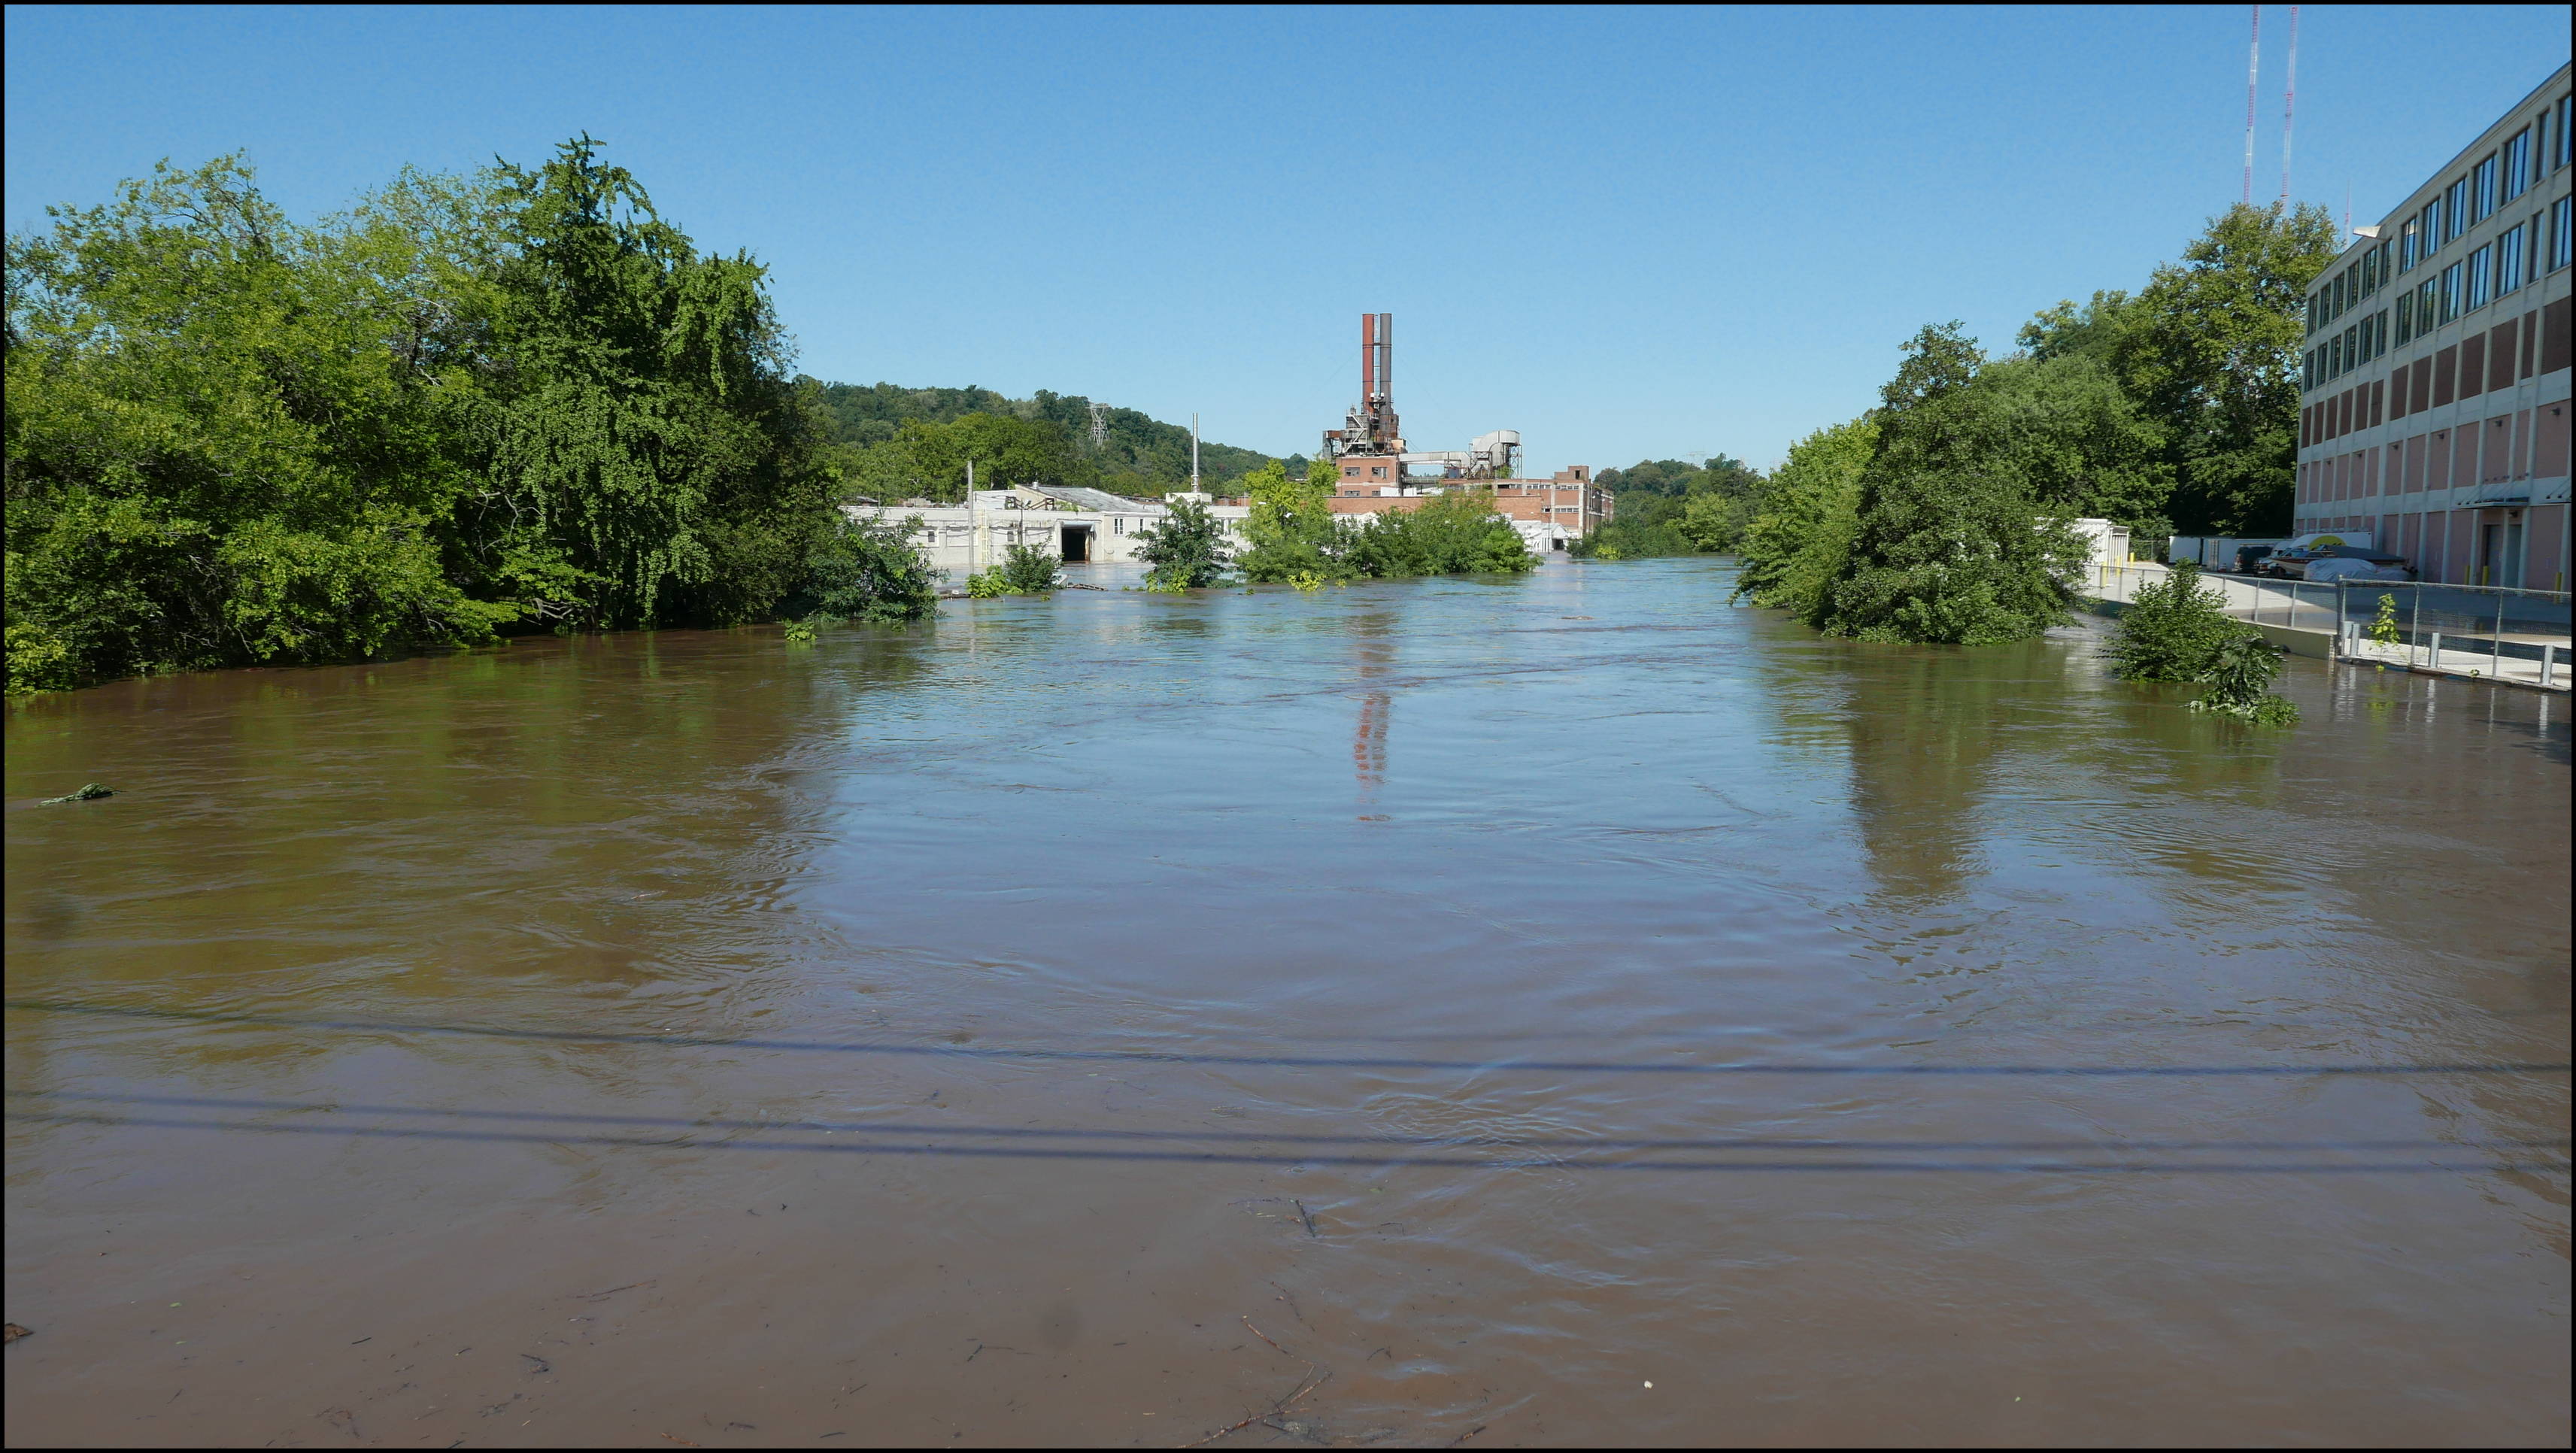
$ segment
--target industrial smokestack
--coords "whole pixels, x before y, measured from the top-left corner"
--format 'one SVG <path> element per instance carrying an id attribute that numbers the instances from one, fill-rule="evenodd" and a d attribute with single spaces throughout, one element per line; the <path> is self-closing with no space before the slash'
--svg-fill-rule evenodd
<path id="1" fill-rule="evenodd" d="M 1381 395 L 1391 398 L 1392 313 L 1379 313 L 1378 318 L 1378 386 Z"/>
<path id="2" fill-rule="evenodd" d="M 1362 386 L 1361 397 L 1363 403 L 1375 393 L 1376 343 L 1376 314 L 1364 313 L 1362 321 L 1361 351 L 1362 371 L 1361 382 Z"/>

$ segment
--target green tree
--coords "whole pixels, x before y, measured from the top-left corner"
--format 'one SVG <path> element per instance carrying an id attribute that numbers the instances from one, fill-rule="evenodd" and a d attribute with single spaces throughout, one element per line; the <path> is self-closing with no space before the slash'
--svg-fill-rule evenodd
<path id="1" fill-rule="evenodd" d="M 1374 578 L 1477 573 L 1522 573 L 1538 565 L 1511 524 L 1495 514 L 1487 491 L 1463 490 L 1434 497 L 1413 510 L 1393 510 L 1377 515 L 1352 534 L 1344 557 L 1353 573 Z"/>
<path id="2" fill-rule="evenodd" d="M 1820 612 L 1825 588 L 1839 570 L 1857 528 L 1861 478 L 1875 450 L 1877 424 L 1866 417 L 1820 430 L 1792 446 L 1784 463 L 1761 488 L 1755 516 L 1744 532 L 1736 594 L 1760 605 L 1791 610 L 1804 618 Z"/>
<path id="3" fill-rule="evenodd" d="M 1633 559 L 1735 550 L 1754 513 L 1762 476 L 1744 463 L 1721 454 L 1698 466 L 1679 460 L 1644 460 L 1629 468 L 1603 470 L 1595 483 L 1618 494 L 1617 516 L 1596 528 L 1571 551 L 1579 557 Z"/>
<path id="4" fill-rule="evenodd" d="M 1824 591 L 1815 623 L 1830 633 L 1866 639 L 1979 645 L 2027 638 L 2064 619 L 2085 550 L 2071 530 L 2045 517 L 2007 466 L 1979 445 L 1992 438 L 1991 393 L 1972 389 L 1983 355 L 1956 323 L 1924 327 L 1907 346 L 1898 374 L 1883 390 L 1873 457 L 1863 471 L 1857 523 L 1845 558 Z"/>
<path id="5" fill-rule="evenodd" d="M 1353 572 L 1344 559 L 1347 533 L 1330 509 L 1339 476 L 1332 461 L 1312 460 L 1301 478 L 1291 478 L 1282 464 L 1274 462 L 1243 477 L 1239 484 L 1249 503 L 1244 531 L 1247 547 L 1237 562 L 1248 582 L 1274 583 L 1308 575 L 1326 579 L 1346 578 Z"/>
<path id="6" fill-rule="evenodd" d="M 1740 542 L 1754 510 L 1754 500 L 1748 495 L 1732 495 L 1710 492 L 1687 498 L 1678 527 L 1679 531 L 1698 551 L 1715 553 L 1733 550 Z"/>
<path id="7" fill-rule="evenodd" d="M 2172 469 L 2164 456 L 2169 432 L 2137 406 L 2105 364 L 2084 353 L 2041 359 L 2014 358 L 1995 361 L 1979 371 L 1970 391 L 1977 396 L 1963 417 L 1978 432 L 1971 449 L 2044 511 L 2055 518 L 2107 518 L 2148 536 L 2172 533 L 2164 511 L 2172 489 Z"/>
<path id="8" fill-rule="evenodd" d="M 986 571 L 970 576 L 967 583 L 969 595 L 980 598 L 1001 595 L 1026 594 L 1050 594 L 1061 585 L 1060 560 L 1054 552 L 1023 544 L 1015 544 L 1007 548 L 1004 559 Z"/>
<path id="9" fill-rule="evenodd" d="M 457 566 L 453 510 L 480 485 L 454 441 L 453 421 L 480 396 L 488 298 L 471 276 L 488 248 L 488 198 L 475 188 L 408 176 L 386 197 L 322 229 L 295 226 L 259 193 L 249 166 L 228 156 L 190 173 L 163 166 L 103 207 L 50 210 L 50 231 L 7 241 L 7 601 L 12 690 L 59 687 L 139 672 L 254 662 L 347 659 L 418 643 L 476 642 L 521 613 L 516 603 L 474 598 Z"/>
<path id="10" fill-rule="evenodd" d="M 2201 585 L 2197 567 L 2187 562 L 2176 566 L 2164 581 L 2141 589 L 2122 613 L 2107 652 L 2114 674 L 2127 679 L 2152 682 L 2202 681 L 2225 646 L 2255 632 L 2225 613 L 2223 594 Z"/>
<path id="11" fill-rule="evenodd" d="M 927 614 L 936 605 L 935 575 L 913 540 L 923 526 L 917 515 L 898 522 L 855 519 L 836 511 L 837 521 L 814 542 L 803 587 L 784 606 L 788 614 L 885 621 L 915 620 Z"/>
<path id="12" fill-rule="evenodd" d="M 498 177 L 510 200 L 514 248 L 499 269 L 494 346 L 510 363 L 477 430 L 492 441 L 482 464 L 491 492 L 471 519 L 490 574 L 532 595 L 536 612 L 595 629 L 647 626 L 675 619 L 743 620 L 790 587 L 829 505 L 830 480 L 811 457 L 820 432 L 784 369 L 786 344 L 765 294 L 763 270 L 746 255 L 701 258 L 686 235 L 660 218 L 630 172 L 599 161 L 596 141 L 582 136 L 533 173 L 503 164 Z M 784 526 L 797 538 L 766 538 Z"/>
<path id="13" fill-rule="evenodd" d="M 2106 366 L 2164 436 L 2161 453 L 2173 479 L 2169 512 L 2176 530 L 2231 534 L 2286 533 L 2292 511 L 2305 288 L 2339 253 L 2340 232 L 2323 208 L 2276 206 L 2235 207 L 2213 219 L 2177 262 L 2160 265 L 2140 293 L 2097 292 L 2085 308 L 2064 302 L 2036 317 L 2020 336 L 2036 359 L 2088 356 Z"/>
<path id="14" fill-rule="evenodd" d="M 1223 526 L 1202 503 L 1185 499 L 1171 500 L 1164 523 L 1139 533 L 1135 557 L 1148 565 L 1148 588 L 1159 591 L 1178 592 L 1216 584 L 1229 564 Z"/>
<path id="15" fill-rule="evenodd" d="M 819 385 L 793 378 L 760 267 L 746 256 L 701 257 L 624 170 L 604 165 L 583 137 L 533 173 L 506 166 L 463 180 L 407 173 L 345 214 L 298 226 L 263 198 L 238 158 L 128 184 L 109 206 L 55 210 L 46 233 L 8 239 L 7 594 L 12 689 L 59 687 L 136 672 L 264 661 L 324 661 L 489 639 L 499 627 L 747 621 L 828 587 L 834 472 L 821 455 L 830 428 Z"/>
<path id="16" fill-rule="evenodd" d="M 905 448 L 927 497 L 940 500 L 964 500 L 969 460 L 973 462 L 976 488 L 991 489 L 1030 484 L 1088 486 L 1096 472 L 1078 458 L 1062 428 L 1050 422 L 973 411 L 947 423 L 909 422 L 902 425 L 890 447 Z"/>

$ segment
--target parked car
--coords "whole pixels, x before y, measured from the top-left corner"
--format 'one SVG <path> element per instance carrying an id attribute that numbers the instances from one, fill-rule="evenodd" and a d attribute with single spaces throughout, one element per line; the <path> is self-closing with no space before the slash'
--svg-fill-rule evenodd
<path id="1" fill-rule="evenodd" d="M 2404 559 L 2355 546 L 2335 545 L 2274 550 L 2259 562 L 2257 574 L 2293 580 L 2341 578 L 2412 579 Z"/>
<path id="2" fill-rule="evenodd" d="M 2273 553 L 2275 547 L 2270 545 L 2250 545 L 2241 547 L 2237 550 L 2234 568 L 2236 573 L 2247 574 L 2259 574 L 2262 562 Z"/>

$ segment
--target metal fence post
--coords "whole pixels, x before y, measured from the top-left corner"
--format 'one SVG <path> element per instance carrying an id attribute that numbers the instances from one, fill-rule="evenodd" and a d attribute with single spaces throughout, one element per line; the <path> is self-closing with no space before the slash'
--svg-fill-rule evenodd
<path id="1" fill-rule="evenodd" d="M 2501 678 L 2502 637 L 2504 633 L 2505 609 L 2508 597 L 2499 593 L 2497 597 L 2497 615 L 2491 655 L 2491 677 Z"/>
<path id="2" fill-rule="evenodd" d="M 2411 598 L 2410 623 L 2408 634 L 2408 661 L 2411 666 L 2414 662 L 2415 653 L 2422 638 L 2421 620 L 2422 586 L 2418 583 Z"/>

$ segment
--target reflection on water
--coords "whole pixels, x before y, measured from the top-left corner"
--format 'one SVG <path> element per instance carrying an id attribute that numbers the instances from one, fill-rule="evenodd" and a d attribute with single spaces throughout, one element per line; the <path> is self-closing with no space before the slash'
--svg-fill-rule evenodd
<path id="1" fill-rule="evenodd" d="M 14 1441 L 948 1442 L 1189 1442 L 1331 1372 L 1288 1418 L 1231 1434 L 1335 1442 L 2566 1440 L 2568 730 L 2547 699 L 2293 663 L 2305 728 L 2263 734 L 2103 677 L 2090 628 L 1977 653 L 1827 642 L 1769 613 L 1727 609 L 1722 565 L 1552 565 L 1533 578 L 1174 597 L 1116 591 L 945 605 L 936 626 L 837 630 L 807 649 L 760 630 L 553 641 L 383 666 L 166 678 L 26 704 L 8 722 L 10 1247 Z M 30 807 L 87 779 L 121 789 L 102 803 Z"/>

